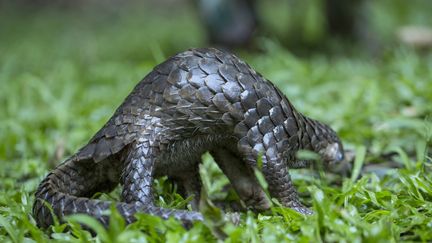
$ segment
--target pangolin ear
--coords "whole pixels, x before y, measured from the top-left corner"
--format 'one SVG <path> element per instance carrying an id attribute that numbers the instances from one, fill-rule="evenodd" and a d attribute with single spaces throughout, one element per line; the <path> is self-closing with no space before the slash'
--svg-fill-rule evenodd
<path id="1" fill-rule="evenodd" d="M 337 142 L 338 150 L 335 157 L 336 162 L 340 162 L 344 160 L 345 157 L 343 147 L 341 143 L 339 142 L 338 144 Z"/>

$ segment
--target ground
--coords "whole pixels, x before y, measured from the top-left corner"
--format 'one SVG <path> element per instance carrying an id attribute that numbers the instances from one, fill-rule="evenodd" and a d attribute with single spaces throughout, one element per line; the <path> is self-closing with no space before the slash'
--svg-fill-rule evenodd
<path id="1" fill-rule="evenodd" d="M 289 209 L 278 207 L 276 201 L 271 211 L 262 214 L 244 213 L 239 226 L 223 222 L 217 210 L 209 205 L 205 207 L 206 223 L 197 223 L 188 232 L 175 220 L 164 221 L 145 215 L 140 215 L 138 222 L 127 227 L 116 212 L 112 212 L 112 223 L 106 231 L 93 220 L 83 216 L 72 217 L 68 225 L 56 225 L 47 230 L 38 229 L 31 214 L 35 188 L 50 169 L 75 152 L 102 126 L 138 81 L 143 77 L 159 62 L 179 51 L 205 45 L 203 32 L 191 10 L 172 7 L 171 11 L 159 12 L 131 8 L 103 9 L 104 14 L 96 15 L 85 7 L 77 11 L 2 9 L 0 18 L 0 242 L 86 241 L 94 242 L 166 242 L 215 241 L 225 235 L 227 242 L 279 242 L 284 241 L 307 242 L 361 242 L 432 241 L 432 164 L 431 160 L 432 130 L 432 52 L 425 49 L 417 50 L 398 44 L 391 33 L 402 23 L 415 24 L 432 24 L 427 17 L 431 7 L 426 1 L 415 1 L 407 9 L 398 1 L 381 0 L 374 3 L 372 20 L 382 42 L 380 54 L 369 53 L 360 47 L 335 40 L 326 44 L 328 48 L 304 55 L 296 55 L 274 38 L 261 38 L 257 40 L 260 51 L 237 51 L 238 55 L 280 88 L 301 112 L 330 124 L 338 132 L 348 150 L 354 151 L 356 155 L 351 175 L 347 177 L 323 172 L 314 173 L 308 170 L 294 171 L 293 177 L 303 202 L 314 210 L 313 216 L 303 216 Z M 215 200 L 234 196 L 222 189 L 228 183 L 209 156 L 205 154 L 202 174 L 209 198 Z M 172 208 L 184 208 L 186 203 L 164 178 L 156 182 L 159 205 Z M 98 233 L 96 237 L 82 229 L 77 222 L 84 223 Z M 101 196 L 107 200 L 118 200 L 118 192 Z M 170 12 L 175 10 L 177 27 L 173 27 Z M 267 5 L 264 15 L 274 14 Z M 398 169 L 390 169 L 388 164 L 397 165 Z M 64 230 L 69 225 L 70 231 Z"/>

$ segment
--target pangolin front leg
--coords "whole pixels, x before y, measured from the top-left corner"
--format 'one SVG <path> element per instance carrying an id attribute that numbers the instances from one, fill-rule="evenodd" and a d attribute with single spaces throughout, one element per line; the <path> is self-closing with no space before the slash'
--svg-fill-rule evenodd
<path id="1" fill-rule="evenodd" d="M 255 176 L 252 168 L 246 165 L 239 155 L 233 152 L 226 148 L 222 148 L 211 151 L 211 153 L 215 160 L 218 165 L 229 180 L 234 189 L 237 193 L 242 201 L 245 203 L 248 208 L 259 211 L 266 210 L 270 208 L 270 204 L 265 193 L 258 182 Z"/>
<path id="2" fill-rule="evenodd" d="M 292 183 L 287 166 L 283 159 L 279 158 L 277 154 L 274 154 L 275 148 L 269 147 L 266 149 L 260 144 L 256 144 L 254 149 L 247 147 L 243 147 L 239 146 L 245 158 L 246 163 L 252 168 L 257 168 L 257 162 L 259 155 L 262 162 L 262 166 L 261 170 L 266 180 L 271 197 L 276 198 L 283 206 L 291 208 L 303 214 L 310 214 L 313 212 L 301 204 L 296 190 Z"/>

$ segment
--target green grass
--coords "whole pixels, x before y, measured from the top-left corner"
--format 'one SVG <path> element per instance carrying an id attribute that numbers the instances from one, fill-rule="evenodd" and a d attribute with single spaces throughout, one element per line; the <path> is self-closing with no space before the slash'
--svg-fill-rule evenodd
<path id="1" fill-rule="evenodd" d="M 3 11 L 0 17 L 0 242 L 88 241 L 117 242 L 135 241 L 164 242 L 216 241 L 216 237 L 225 234 L 227 242 L 277 242 L 284 241 L 307 242 L 349 242 L 432 241 L 432 178 L 431 174 L 432 116 L 432 52 L 415 51 L 386 40 L 383 55 L 375 59 L 359 54 L 324 55 L 319 53 L 306 57 L 296 57 L 274 40 L 262 39 L 258 41 L 264 52 L 253 53 L 239 52 L 240 56 L 266 77 L 276 83 L 298 109 L 308 115 L 328 123 L 338 131 L 347 149 L 357 151 L 352 176 L 345 178 L 332 174 L 317 175 L 304 170 L 294 171 L 292 175 L 303 202 L 315 211 L 314 215 L 306 217 L 286 208 L 275 205 L 271 211 L 259 215 L 251 213 L 241 215 L 241 224 L 237 226 L 222 222 L 218 210 L 207 205 L 205 224 L 197 223 L 188 232 L 175 220 L 164 221 L 148 215 L 139 215 L 137 223 L 127 226 L 115 211 L 111 212 L 111 225 L 106 231 L 90 218 L 78 215 L 70 218 L 69 231 L 65 231 L 66 224 L 54 226 L 47 230 L 38 229 L 31 215 L 34 190 L 46 173 L 67 156 L 72 154 L 98 130 L 139 80 L 158 63 L 174 53 L 191 47 L 204 45 L 204 35 L 194 16 L 189 16 L 185 10 L 173 7 L 169 13 L 138 9 L 104 10 L 107 14 L 97 15 L 85 9 L 78 12 L 44 11 L 19 13 Z M 395 14 L 400 14 L 407 23 L 419 23 L 428 11 L 426 3 L 418 1 L 407 11 L 392 2 L 382 0 L 377 3 L 374 13 L 388 9 L 382 16 L 375 15 L 376 28 L 393 28 L 402 21 Z M 227 181 L 207 154 L 204 158 L 204 179 L 209 198 L 216 200 L 234 196 L 222 190 Z M 163 179 L 156 182 L 156 191 L 160 194 L 158 204 L 166 207 L 185 208 L 185 201 L 175 193 L 167 181 Z M 391 161 L 400 164 L 401 169 L 385 169 L 386 174 L 363 173 L 362 166 Z M 98 235 L 94 236 L 82 229 L 79 223 L 90 226 Z M 175 14 L 177 26 L 173 26 L 168 17 Z M 115 192 L 103 198 L 119 198 Z M 352 46 L 357 54 L 363 51 Z"/>

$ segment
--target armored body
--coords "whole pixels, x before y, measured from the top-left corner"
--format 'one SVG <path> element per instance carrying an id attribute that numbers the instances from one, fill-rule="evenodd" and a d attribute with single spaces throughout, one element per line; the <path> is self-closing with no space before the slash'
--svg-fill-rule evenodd
<path id="1" fill-rule="evenodd" d="M 154 68 L 133 90 L 108 121 L 84 147 L 50 172 L 37 189 L 33 212 L 39 226 L 46 227 L 53 223 L 50 211 L 45 203 L 51 204 L 55 214 L 61 219 L 66 215 L 81 213 L 91 215 L 107 226 L 108 218 L 101 214 L 114 203 L 90 198 L 94 193 L 112 191 L 119 183 L 123 184 L 122 201 L 114 204 L 127 223 L 134 221 L 134 213 L 141 212 L 167 218 L 172 216 L 186 223 L 204 219 L 197 209 L 201 185 L 198 169 L 202 153 L 209 151 L 230 182 L 242 201 L 252 210 L 265 210 L 270 207 L 270 203 L 255 177 L 253 169 L 257 167 L 257 160 L 260 155 L 262 162 L 261 170 L 267 180 L 270 194 L 283 205 L 307 214 L 312 212 L 302 205 L 292 184 L 288 170 L 307 166 L 308 161 L 298 161 L 295 156 L 298 150 L 305 149 L 317 152 L 325 162 L 341 160 L 343 156 L 341 143 L 333 130 L 324 124 L 306 117 L 297 111 L 279 89 L 234 55 L 214 49 L 192 49 L 174 56 Z M 153 202 L 152 182 L 158 176 L 167 176 L 176 182 L 184 196 L 194 196 L 191 204 L 194 211 L 169 209 L 158 207 Z"/>

